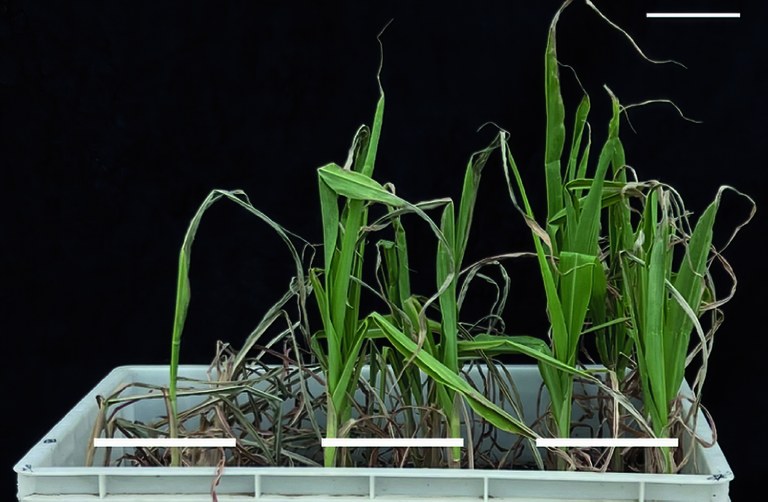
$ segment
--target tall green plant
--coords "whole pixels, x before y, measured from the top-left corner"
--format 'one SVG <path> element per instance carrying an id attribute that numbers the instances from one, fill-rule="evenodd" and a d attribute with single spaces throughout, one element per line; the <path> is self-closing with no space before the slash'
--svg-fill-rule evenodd
<path id="1" fill-rule="evenodd" d="M 687 235 L 682 224 L 686 217 L 680 213 L 683 206 L 671 189 L 659 183 L 652 183 L 639 221 L 634 232 L 635 245 L 621 251 L 621 259 L 623 296 L 629 299 L 630 325 L 629 333 L 635 343 L 640 382 L 642 386 L 644 407 L 651 420 L 654 434 L 661 437 L 671 435 L 670 420 L 674 401 L 678 396 L 688 362 L 691 332 L 695 329 L 700 337 L 699 349 L 703 351 L 702 358 L 705 367 L 708 355 L 707 343 L 699 318 L 714 297 L 714 289 L 708 271 L 712 249 L 713 227 L 723 188 L 700 216 L 691 234 Z M 661 469 L 670 473 L 674 468 L 669 448 L 661 448 Z"/>
<path id="2" fill-rule="evenodd" d="M 338 166 L 330 165 L 318 170 L 318 177 L 323 229 L 323 247 L 324 265 L 322 286 L 316 274 L 312 274 L 313 286 L 320 311 L 327 343 L 326 361 L 327 393 L 327 438 L 336 438 L 341 424 L 349 419 L 351 407 L 349 395 L 356 384 L 353 375 L 358 366 L 358 355 L 365 339 L 366 323 L 359 318 L 359 311 L 365 239 L 361 239 L 361 230 L 367 223 L 366 200 L 361 198 L 345 198 L 341 212 L 339 206 L 339 192 L 333 189 L 333 176 L 338 174 Z M 358 174 L 361 179 L 370 180 L 373 172 L 381 129 L 385 101 L 382 90 L 376 109 L 372 129 L 362 128 L 354 140 L 349 170 Z M 326 466 L 336 465 L 336 448 L 330 447 L 324 450 L 324 459 Z"/>
<path id="3" fill-rule="evenodd" d="M 589 172 L 590 139 L 581 147 L 591 103 L 585 95 L 576 111 L 569 155 L 563 159 L 566 132 L 556 49 L 556 27 L 560 14 L 571 2 L 566 0 L 554 17 L 550 27 L 545 58 L 546 135 L 545 164 L 547 215 L 545 226 L 537 224 L 518 169 L 505 141 L 503 159 L 513 201 L 532 231 L 540 271 L 544 284 L 551 330 L 551 351 L 553 357 L 568 367 L 576 365 L 580 337 L 586 332 L 595 332 L 600 360 L 622 378 L 630 366 L 637 364 L 645 410 L 653 427 L 648 431 L 658 437 L 669 433 L 671 407 L 683 380 L 685 367 L 692 357 L 689 351 L 690 332 L 694 326 L 701 339 L 695 351 L 707 352 L 706 336 L 697 318 L 704 307 L 703 298 L 714 298 L 707 271 L 714 219 L 721 193 L 707 209 L 689 237 L 679 222 L 686 220 L 682 203 L 657 182 L 643 183 L 628 180 L 623 146 L 619 137 L 619 119 L 622 108 L 609 89 L 613 114 L 608 127 L 608 134 L 593 172 Z M 573 372 L 547 364 L 540 369 L 552 401 L 551 406 L 557 432 L 562 438 L 570 435 Z M 634 227 L 631 199 L 639 197 L 644 203 L 639 223 Z M 673 271 L 673 249 L 677 245 L 686 248 L 679 270 Z M 607 209 L 607 244 L 601 249 L 601 209 Z M 664 470 L 670 471 L 672 464 L 669 449 L 662 450 Z M 629 38 L 637 51 L 651 62 L 625 33 L 587 2 L 602 18 Z M 522 209 L 517 202 L 508 170 L 512 172 L 522 203 Z M 643 429 L 647 422 L 627 408 Z"/>
<path id="4" fill-rule="evenodd" d="M 314 271 L 311 276 L 323 323 L 328 346 L 325 371 L 327 375 L 329 418 L 336 418 L 335 428 L 329 420 L 327 437 L 336 437 L 342 423 L 349 419 L 351 397 L 362 364 L 359 357 L 361 345 L 368 339 L 384 337 L 402 357 L 404 366 L 414 364 L 431 378 L 435 385 L 438 403 L 448 418 L 449 434 L 459 436 L 451 420 L 456 420 L 457 399 L 462 398 L 481 416 L 499 428 L 533 438 L 536 434 L 518 419 L 496 406 L 466 382 L 458 371 L 458 344 L 456 338 L 449 339 L 445 334 L 446 327 L 457 336 L 458 326 L 455 297 L 456 251 L 465 249 L 474 198 L 479 171 L 486 162 L 490 150 L 472 158 L 458 219 L 462 237 L 458 239 L 451 218 L 453 203 L 445 199 L 416 204 L 411 204 L 390 192 L 377 182 L 364 174 L 332 164 L 319 169 L 323 213 L 326 268 L 323 272 L 325 284 L 321 282 L 318 274 Z M 390 210 L 384 219 L 388 220 L 401 214 L 414 213 L 427 222 L 438 241 L 438 292 L 421 305 L 412 297 L 406 299 L 402 308 L 406 314 L 419 304 L 418 312 L 408 317 L 418 326 L 417 332 L 407 334 L 391 317 L 375 312 L 362 319 L 355 318 L 355 331 L 347 329 L 341 337 L 332 316 L 333 304 L 328 292 L 338 285 L 327 278 L 339 276 L 335 268 L 340 262 L 339 242 L 344 242 L 337 229 L 347 229 L 338 217 L 336 201 L 342 196 L 348 202 L 374 203 L 386 205 Z M 431 339 L 434 326 L 426 317 L 426 309 L 436 301 L 444 308 L 439 329 L 440 340 L 437 344 Z M 441 226 L 434 223 L 423 210 L 444 205 Z M 345 300 L 343 306 L 356 314 L 359 310 L 359 296 L 352 298 L 354 305 L 337 293 L 336 301 Z M 363 242 L 368 231 L 381 225 L 378 221 L 358 229 L 359 235 L 351 243 Z M 325 465 L 336 465 L 335 450 L 326 447 Z M 454 451 L 450 462 L 456 464 L 461 458 Z M 454 301 L 439 300 L 447 294 L 454 294 Z M 357 275 L 353 280 L 359 286 L 362 281 Z"/>
<path id="5" fill-rule="evenodd" d="M 441 230 L 447 242 L 439 242 L 437 254 L 437 283 L 438 287 L 447 282 L 449 286 L 439 295 L 442 335 L 440 343 L 437 349 L 438 357 L 453 373 L 460 374 L 458 343 L 459 336 L 457 291 L 458 281 L 458 272 L 461 268 L 468 240 L 482 172 L 490 155 L 498 147 L 495 141 L 491 146 L 473 155 L 466 169 L 458 211 L 454 213 L 454 204 L 450 201 L 444 209 L 441 220 Z M 448 412 L 449 436 L 459 437 L 461 433 L 460 407 L 456 393 L 449 389 L 438 393 L 442 409 Z M 459 465 L 461 451 L 455 447 L 452 451 L 451 464 Z"/>
<path id="6" fill-rule="evenodd" d="M 481 176 L 489 157 L 500 145 L 497 137 L 488 147 L 472 155 L 466 168 L 458 211 L 451 200 L 445 200 L 439 229 L 443 239 L 438 239 L 436 258 L 436 276 L 440 321 L 436 322 L 430 319 L 423 320 L 425 302 L 410 296 L 407 248 L 404 229 L 398 215 L 392 220 L 396 241 L 384 243 L 385 249 L 387 296 L 392 312 L 391 321 L 398 332 L 411 334 L 419 340 L 417 351 L 424 350 L 458 377 L 461 369 L 459 361 L 459 305 L 457 295 L 458 279 L 469 236 Z M 459 437 L 461 433 L 460 396 L 450 386 L 431 380 L 428 385 L 434 395 L 447 422 L 446 433 L 449 437 Z M 397 372 L 408 385 L 401 389 L 406 402 L 422 402 L 420 367 L 414 365 L 402 367 L 395 363 Z M 449 466 L 459 466 L 461 458 L 461 448 L 451 448 Z M 408 360 L 413 359 L 414 354 L 408 354 Z M 423 324 L 427 333 L 421 333 Z M 432 338 L 437 336 L 437 342 Z"/>
<path id="7" fill-rule="evenodd" d="M 556 27 L 560 14 L 570 2 L 565 2 L 555 15 L 550 26 L 545 56 L 545 97 L 547 118 L 546 131 L 545 170 L 547 201 L 547 215 L 545 229 L 537 224 L 518 169 L 509 151 L 508 145 L 504 145 L 504 161 L 512 170 L 523 204 L 520 209 L 532 231 L 540 272 L 544 283 L 547 302 L 547 311 L 551 325 L 551 352 L 555 359 L 570 367 L 576 366 L 580 335 L 584 330 L 590 303 L 599 303 L 605 292 L 605 275 L 599 256 L 600 217 L 606 174 L 614 159 L 618 138 L 619 104 L 611 93 L 613 114 L 608 129 L 608 138 L 604 144 L 594 171 L 582 190 L 569 191 L 564 188 L 566 184 L 587 175 L 589 144 L 580 152 L 581 143 L 590 104 L 586 95 L 577 109 L 570 153 L 563 162 L 563 152 L 565 141 L 565 113 L 560 87 L 560 80 L 556 48 Z M 550 394 L 552 411 L 558 436 L 568 437 L 570 433 L 572 402 L 573 374 L 547 365 L 542 367 L 543 378 Z"/>

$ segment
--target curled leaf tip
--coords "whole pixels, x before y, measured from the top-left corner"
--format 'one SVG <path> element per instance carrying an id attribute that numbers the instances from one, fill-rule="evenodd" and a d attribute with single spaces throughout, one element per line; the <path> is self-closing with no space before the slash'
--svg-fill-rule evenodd
<path id="1" fill-rule="evenodd" d="M 383 43 L 381 39 L 382 36 L 386 30 L 392 23 L 395 20 L 392 17 L 383 27 L 378 34 L 376 38 L 380 48 L 380 59 L 379 66 L 377 72 L 377 80 L 379 87 L 380 92 L 383 94 L 383 88 L 381 82 L 381 73 L 383 69 L 384 57 L 384 52 Z"/>

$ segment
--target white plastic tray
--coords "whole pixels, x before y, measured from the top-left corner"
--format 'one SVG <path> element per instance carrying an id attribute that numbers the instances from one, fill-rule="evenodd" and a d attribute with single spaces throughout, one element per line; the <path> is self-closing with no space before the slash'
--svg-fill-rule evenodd
<path id="1" fill-rule="evenodd" d="M 690 473 L 676 475 L 508 470 L 475 470 L 372 468 L 298 468 L 226 467 L 216 490 L 219 502 L 251 500 L 269 501 L 302 500 L 335 502 L 368 500 L 411 501 L 444 500 L 449 502 L 470 501 L 496 502 L 529 501 L 637 501 L 641 502 L 702 501 L 728 502 L 728 487 L 733 475 L 719 445 L 708 448 L 697 447 L 695 465 L 689 468 Z M 124 382 L 140 382 L 167 385 L 169 372 L 166 366 L 125 366 L 114 369 L 14 466 L 18 479 L 18 499 L 23 502 L 42 501 L 79 501 L 102 500 L 132 502 L 161 501 L 194 502 L 211 500 L 210 492 L 216 469 L 208 467 L 84 467 L 86 449 L 96 417 L 96 396 L 107 394 Z M 509 366 L 524 402 L 536 396 L 541 381 L 535 365 Z M 136 419 L 149 420 L 159 413 L 153 404 L 133 406 Z M 204 378 L 206 366 L 182 366 L 180 375 L 192 378 Z M 697 433 L 706 439 L 712 436 L 705 419 L 699 416 Z"/>

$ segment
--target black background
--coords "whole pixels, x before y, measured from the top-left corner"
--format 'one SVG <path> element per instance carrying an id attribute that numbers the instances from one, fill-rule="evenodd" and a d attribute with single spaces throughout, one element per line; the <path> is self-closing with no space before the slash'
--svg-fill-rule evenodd
<path id="1" fill-rule="evenodd" d="M 387 23 L 382 81 L 388 99 L 375 178 L 393 182 L 408 200 L 457 195 L 467 157 L 490 141 L 492 130 L 476 130 L 490 120 L 511 131 L 511 143 L 540 215 L 543 209 L 543 54 L 547 27 L 559 1 L 533 2 L 518 1 L 377 3 L 273 2 L 0 2 L 0 161 L 2 165 L 2 242 L 3 428 L 7 498 L 11 497 L 12 464 L 113 366 L 128 364 L 162 364 L 168 361 L 178 250 L 189 219 L 211 188 L 243 188 L 259 208 L 290 229 L 312 241 L 321 240 L 315 169 L 328 162 L 344 162 L 354 130 L 372 119 L 377 96 L 378 32 Z M 768 443 L 761 435 L 764 426 L 765 280 L 763 243 L 765 195 L 766 41 L 759 28 L 768 20 L 763 2 L 598 2 L 607 15 L 629 30 L 650 57 L 681 60 L 689 69 L 645 63 L 620 36 L 578 0 L 563 15 L 558 33 L 560 60 L 575 67 L 593 102 L 592 127 L 596 145 L 604 139 L 609 101 L 601 86 L 606 83 L 624 103 L 667 97 L 703 124 L 686 123 L 670 106 L 654 105 L 630 112 L 635 133 L 623 122 L 627 160 L 645 178 L 658 178 L 677 186 L 692 211 L 700 212 L 724 183 L 748 192 L 758 203 L 758 215 L 726 252 L 741 282 L 715 345 L 703 401 L 717 421 L 720 442 L 736 475 L 731 495 L 739 501 L 756 480 Z M 238 344 L 287 284 L 292 268 L 280 242 L 264 226 L 235 206 L 223 202 L 205 217 L 193 255 L 191 309 L 182 350 L 183 363 L 209 363 L 217 338 Z M 530 235 L 508 202 L 496 156 L 486 172 L 467 259 L 532 248 Z M 543 334 L 546 327 L 543 297 L 533 262 L 519 261 L 509 269 L 516 284 L 506 318 L 511 332 Z M 740 20 L 648 20 L 645 11 L 742 11 Z M 716 244 L 722 244 L 749 207 L 734 196 L 727 196 L 717 223 Z M 434 242 L 414 235 L 421 292 L 430 292 Z M 573 113 L 579 88 L 564 71 L 567 113 Z"/>

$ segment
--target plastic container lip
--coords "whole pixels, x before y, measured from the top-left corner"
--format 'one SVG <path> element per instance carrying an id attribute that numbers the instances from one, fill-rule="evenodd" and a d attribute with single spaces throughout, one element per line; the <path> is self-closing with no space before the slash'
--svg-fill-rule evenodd
<path id="1" fill-rule="evenodd" d="M 285 485 L 285 493 L 294 496 L 317 497 L 312 480 L 324 484 L 329 478 L 335 480 L 332 488 L 334 500 L 345 500 L 339 497 L 378 499 L 386 496 L 397 480 L 413 480 L 426 487 L 417 496 L 441 500 L 462 500 L 438 488 L 442 484 L 450 485 L 457 479 L 465 479 L 469 485 L 457 491 L 467 490 L 475 500 L 488 500 L 497 488 L 535 485 L 552 500 L 607 500 L 603 492 L 609 484 L 619 490 L 628 487 L 626 497 L 622 494 L 609 500 L 651 500 L 659 490 L 668 490 L 664 500 L 700 500 L 714 499 L 727 501 L 728 485 L 734 476 L 718 444 L 708 448 L 697 447 L 695 472 L 688 474 L 651 474 L 508 470 L 400 468 L 226 467 L 221 476 L 239 482 L 248 477 L 249 494 L 257 498 L 265 494 L 260 487 L 268 485 L 268 495 L 274 495 L 276 485 Z M 169 496 L 173 491 L 161 478 L 186 479 L 207 487 L 193 495 L 209 495 L 212 467 L 83 467 L 66 463 L 67 452 L 76 447 L 84 450 L 90 436 L 97 394 L 107 394 L 120 383 L 128 381 L 168 382 L 168 366 L 121 366 L 114 369 L 13 466 L 18 478 L 20 500 L 39 500 L 38 495 L 45 495 L 45 500 L 55 500 L 55 494 L 75 493 L 110 499 L 109 495 L 126 496 L 125 485 L 133 482 L 147 490 L 156 482 L 158 491 L 152 500 L 162 500 L 163 492 Z M 519 388 L 539 376 L 536 365 L 510 365 Z M 201 366 L 181 366 L 180 375 L 201 378 L 209 368 Z M 697 433 L 705 439 L 713 434 L 706 420 L 701 415 L 697 422 Z M 558 482 L 578 486 L 578 499 L 558 488 Z M 137 493 L 135 500 L 150 500 Z M 369 488 L 362 494 L 361 482 Z M 547 485 L 555 485 L 549 492 Z M 110 488 L 119 486 L 119 492 Z"/>

